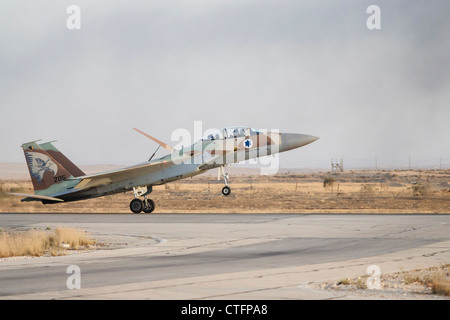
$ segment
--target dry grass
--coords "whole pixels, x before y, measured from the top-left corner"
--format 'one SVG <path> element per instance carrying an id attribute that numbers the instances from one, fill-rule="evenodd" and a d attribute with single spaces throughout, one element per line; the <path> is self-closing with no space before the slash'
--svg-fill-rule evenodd
<path id="1" fill-rule="evenodd" d="M 357 289 L 361 289 L 362 290 L 367 289 L 367 283 L 368 276 L 363 276 L 355 279 L 348 278 L 342 279 L 337 283 L 338 286 L 342 286 L 340 285 L 347 286 L 353 286 Z"/>
<path id="2" fill-rule="evenodd" d="M 0 257 L 23 256 L 41 256 L 49 247 L 49 241 L 47 235 L 42 231 L 38 231 L 32 230 L 32 231 L 25 233 L 20 234 L 16 233 L 10 233 L 2 232 L 0 235 Z"/>
<path id="3" fill-rule="evenodd" d="M 448 273 L 448 272 L 441 271 L 433 274 L 431 282 L 431 286 L 432 292 L 439 295 L 450 296 L 450 279 Z"/>
<path id="4" fill-rule="evenodd" d="M 217 176 L 202 175 L 161 186 L 155 186 L 150 196 L 156 203 L 155 213 L 331 213 L 450 213 L 450 170 L 406 171 L 385 171 L 351 171 L 339 173 L 322 172 L 310 173 L 286 173 L 268 176 L 240 174 L 235 176 L 231 170 L 230 186 L 233 192 L 227 197 L 221 195 L 223 181 L 217 181 Z M 21 189 L 23 193 L 33 193 L 30 181 L 0 181 L 0 212 L 59 213 L 130 213 L 129 203 L 133 197 L 132 192 L 122 193 L 105 197 L 75 202 L 44 205 L 39 202 L 20 202 L 20 197 L 11 196 L 6 193 Z"/>
<path id="5" fill-rule="evenodd" d="M 413 270 L 381 275 L 380 284 L 381 288 L 378 290 L 368 290 L 367 283 L 368 276 L 364 275 L 357 278 L 346 278 L 339 281 L 322 284 L 321 288 L 326 288 L 334 290 L 344 290 L 351 291 L 358 294 L 370 294 L 375 292 L 384 297 L 398 298 L 402 297 L 406 294 L 429 296 L 430 295 L 437 295 L 450 297 L 450 264 L 445 264 L 440 266 L 423 269 Z"/>
<path id="6" fill-rule="evenodd" d="M 77 229 L 70 228 L 64 227 L 59 227 L 61 228 L 56 228 L 55 233 L 55 242 L 57 243 L 69 245 L 69 247 L 76 250 L 80 247 L 88 246 L 94 244 L 95 242 L 87 236 L 85 232 Z"/>
<path id="7" fill-rule="evenodd" d="M 89 238 L 84 231 L 68 228 L 56 228 L 54 232 L 39 230 L 9 232 L 3 231 L 0 232 L 0 258 L 18 256 L 41 256 L 46 254 L 55 255 L 63 254 L 64 249 L 77 249 L 91 245 L 95 243 L 95 241 Z"/>
<path id="8" fill-rule="evenodd" d="M 435 267 L 423 270 L 417 270 L 403 273 L 403 280 L 405 285 L 409 285 L 417 283 L 431 289 L 431 292 L 434 294 L 446 296 L 450 296 L 450 265 L 446 264 L 439 267 Z"/>
<path id="9" fill-rule="evenodd" d="M 361 192 L 367 194 L 374 194 L 376 189 L 374 185 L 372 184 L 365 184 L 361 185 Z"/>
<path id="10" fill-rule="evenodd" d="M 413 184 L 411 188 L 413 195 L 418 196 L 427 196 L 433 193 L 433 189 L 432 188 L 429 184 L 420 182 L 419 183 Z"/>

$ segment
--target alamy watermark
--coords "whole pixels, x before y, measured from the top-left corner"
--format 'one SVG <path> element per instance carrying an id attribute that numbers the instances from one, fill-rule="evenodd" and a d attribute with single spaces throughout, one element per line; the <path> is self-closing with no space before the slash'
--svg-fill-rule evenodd
<path id="1" fill-rule="evenodd" d="M 80 289 L 81 287 L 81 270 L 79 266 L 75 265 L 69 265 L 66 271 L 67 274 L 72 274 L 67 278 L 66 285 L 69 290 Z"/>
<path id="2" fill-rule="evenodd" d="M 72 30 L 81 30 L 81 10 L 80 6 L 72 4 L 67 7 L 66 12 L 69 15 L 66 20 L 66 25 L 67 29 Z M 371 15 L 366 19 L 366 25 L 369 30 L 381 30 L 381 8 L 377 5 L 371 5 L 366 8 L 366 13 Z"/>
<path id="3" fill-rule="evenodd" d="M 81 29 L 81 10 L 79 6 L 77 5 L 69 5 L 66 10 L 66 13 L 70 15 L 66 18 L 66 25 L 67 29 L 72 30 L 77 30 Z"/>
<path id="4" fill-rule="evenodd" d="M 366 25 L 369 30 L 377 30 L 381 29 L 381 10 L 379 6 L 375 5 L 371 5 L 367 8 L 366 13 L 370 15 L 366 21 Z"/>
<path id="5" fill-rule="evenodd" d="M 177 143 L 171 155 L 171 160 L 176 164 L 189 164 L 218 166 L 227 165 L 238 162 L 249 165 L 258 165 L 262 175 L 276 174 L 279 169 L 279 149 L 281 141 L 281 136 L 278 129 L 273 129 L 269 130 L 263 129 L 254 129 L 246 127 L 230 127 L 222 129 L 210 128 L 204 131 L 202 121 L 194 121 L 194 127 L 193 134 L 188 130 L 184 128 L 179 128 L 174 130 L 171 135 L 171 141 Z"/>
<path id="6" fill-rule="evenodd" d="M 381 270 L 379 266 L 377 265 L 369 265 L 367 268 L 366 273 L 370 275 L 368 278 L 366 282 L 367 288 L 370 290 L 377 289 L 381 289 Z"/>

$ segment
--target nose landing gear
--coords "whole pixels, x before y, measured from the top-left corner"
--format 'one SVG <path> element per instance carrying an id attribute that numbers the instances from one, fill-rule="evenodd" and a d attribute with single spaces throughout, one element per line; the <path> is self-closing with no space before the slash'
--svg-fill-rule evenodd
<path id="1" fill-rule="evenodd" d="M 220 180 L 220 176 L 223 176 L 224 181 L 225 185 L 226 186 L 222 188 L 222 193 L 224 196 L 228 196 L 231 192 L 231 188 L 228 185 L 228 179 L 229 173 L 224 171 L 224 166 L 220 166 L 222 167 L 219 167 L 218 178 L 218 180 Z"/>
<path id="2" fill-rule="evenodd" d="M 224 196 L 228 196 L 231 192 L 231 188 L 227 186 L 226 186 L 222 188 L 222 193 Z"/>

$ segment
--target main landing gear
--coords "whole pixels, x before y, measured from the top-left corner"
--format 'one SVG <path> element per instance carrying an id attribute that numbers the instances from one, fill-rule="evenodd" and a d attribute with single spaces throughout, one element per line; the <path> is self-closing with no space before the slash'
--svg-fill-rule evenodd
<path id="1" fill-rule="evenodd" d="M 152 188 L 151 186 L 149 187 L 134 187 L 133 190 L 134 195 L 135 199 L 133 199 L 130 203 L 130 208 L 132 212 L 137 214 L 142 212 L 146 213 L 150 213 L 154 211 L 155 207 L 155 204 L 153 200 L 147 198 L 147 195 L 151 193 L 152 192 Z M 137 197 L 142 196 L 143 196 L 145 200 L 142 200 Z"/>

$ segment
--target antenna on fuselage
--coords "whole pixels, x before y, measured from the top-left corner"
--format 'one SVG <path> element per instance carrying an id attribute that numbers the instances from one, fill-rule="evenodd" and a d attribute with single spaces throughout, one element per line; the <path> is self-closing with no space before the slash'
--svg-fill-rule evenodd
<path id="1" fill-rule="evenodd" d="M 154 157 L 156 153 L 159 149 L 161 146 L 160 144 L 156 150 L 149 159 L 148 161 L 151 161 L 153 157 Z"/>
<path id="2" fill-rule="evenodd" d="M 171 152 L 173 152 L 174 148 L 155 138 L 140 130 L 136 128 L 134 128 L 132 129 L 150 139 L 155 142 L 159 144 L 158 148 L 155 151 L 149 159 L 148 161 L 151 161 L 161 146 L 165 148 Z"/>

